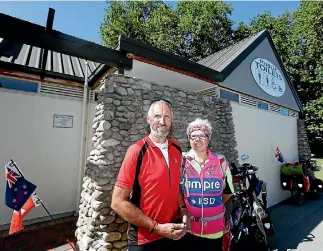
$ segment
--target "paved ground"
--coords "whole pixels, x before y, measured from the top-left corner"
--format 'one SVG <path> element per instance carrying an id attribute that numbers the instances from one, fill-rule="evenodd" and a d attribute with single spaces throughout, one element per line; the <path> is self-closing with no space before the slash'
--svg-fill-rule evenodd
<path id="1" fill-rule="evenodd" d="M 282 203 L 277 205 L 271 209 L 271 214 L 275 224 L 276 234 L 269 241 L 271 249 L 281 251 L 295 250 L 302 251 L 323 251 L 323 193 L 321 199 L 317 201 L 310 200 L 306 200 L 302 206 L 297 206 L 288 201 Z M 48 250 L 63 251 L 71 251 L 71 248 L 67 245 L 65 240 L 58 234 L 56 229 L 48 223 L 42 223 L 35 226 L 28 227 L 24 232 L 8 237 L 6 232 L 0 232 L 0 250 L 9 251 L 44 251 Z M 60 227 L 71 240 L 76 241 L 74 236 L 76 219 L 70 218 L 64 222 L 64 218 L 60 222 Z"/>
<path id="2" fill-rule="evenodd" d="M 321 199 L 316 201 L 308 199 L 300 206 L 293 205 L 289 200 L 277 205 L 271 209 L 272 213 L 271 214 L 275 224 L 276 235 L 270 238 L 269 242 L 272 249 L 280 251 L 294 250 L 303 251 L 323 251 L 323 193 Z"/>
<path id="3" fill-rule="evenodd" d="M 52 222 L 42 222 L 44 223 L 35 224 L 31 226 L 27 226 L 24 231 L 13 235 L 8 236 L 8 231 L 4 231 L 0 232 L 0 251 L 64 251 L 68 251 L 72 250 L 69 245 L 66 245 L 67 241 L 61 236 Z M 75 237 L 76 221 L 76 217 L 70 217 L 57 220 L 58 225 L 60 229 L 64 232 L 65 236 L 73 242 L 77 241 Z"/>

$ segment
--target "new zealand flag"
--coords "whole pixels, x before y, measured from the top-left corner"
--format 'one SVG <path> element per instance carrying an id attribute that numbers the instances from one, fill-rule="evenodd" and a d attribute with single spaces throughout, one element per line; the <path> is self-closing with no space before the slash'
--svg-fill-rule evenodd
<path id="1" fill-rule="evenodd" d="M 276 150 L 275 157 L 278 157 L 278 161 L 282 163 L 286 162 L 285 161 L 285 160 L 281 152 L 277 146 Z"/>
<path id="2" fill-rule="evenodd" d="M 36 189 L 36 185 L 33 184 L 26 180 L 19 170 L 15 167 L 14 163 L 11 162 L 7 164 L 6 163 L 5 170 L 6 186 L 5 191 L 5 204 L 10 208 L 14 209 L 15 211 L 19 211 L 30 197 Z"/>

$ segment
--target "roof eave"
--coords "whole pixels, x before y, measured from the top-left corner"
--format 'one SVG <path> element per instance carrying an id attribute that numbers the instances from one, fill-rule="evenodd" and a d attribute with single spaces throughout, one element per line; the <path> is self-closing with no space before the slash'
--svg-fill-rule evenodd
<path id="1" fill-rule="evenodd" d="M 302 115 L 304 112 L 302 104 L 295 89 L 293 84 L 285 67 L 279 55 L 272 39 L 267 29 L 266 31 L 266 36 L 272 48 L 279 63 L 281 68 L 282 69 L 287 80 L 289 86 L 292 92 L 298 106 Z"/>

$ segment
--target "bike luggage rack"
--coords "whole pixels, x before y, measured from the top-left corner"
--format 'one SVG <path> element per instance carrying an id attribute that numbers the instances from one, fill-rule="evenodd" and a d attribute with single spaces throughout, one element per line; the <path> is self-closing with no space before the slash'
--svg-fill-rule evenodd
<path id="1" fill-rule="evenodd" d="M 304 176 L 308 176 L 306 174 L 306 170 L 304 170 L 304 164 L 301 162 L 295 162 L 293 163 L 286 163 L 281 166 L 280 171 L 280 178 L 281 188 L 284 190 L 290 190 L 290 182 L 293 180 L 297 179 L 298 182 L 304 182 L 303 179 Z M 295 167 L 300 166 L 298 165 L 302 165 L 301 168 L 302 171 L 298 170 L 299 171 L 295 172 Z M 282 169 L 285 167 L 289 168 L 288 169 L 288 175 L 286 172 L 282 172 Z"/>

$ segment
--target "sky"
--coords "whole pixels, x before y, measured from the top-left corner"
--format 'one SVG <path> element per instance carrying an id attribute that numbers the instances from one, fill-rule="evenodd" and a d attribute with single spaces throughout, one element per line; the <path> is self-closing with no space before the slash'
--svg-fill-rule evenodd
<path id="1" fill-rule="evenodd" d="M 100 44 L 101 42 L 99 31 L 100 25 L 104 18 L 105 9 L 108 4 L 104 1 L 35 1 L 0 1 L 0 12 L 12 16 L 34 23 L 35 23 L 45 26 L 49 7 L 56 9 L 55 10 L 55 15 L 53 29 L 87 40 Z M 271 12 L 274 16 L 278 16 L 286 10 L 293 12 L 299 7 L 300 1 L 293 1 L 225 1 L 233 6 L 232 20 L 237 23 L 241 21 L 248 23 L 255 16 L 267 10 Z M 176 2 L 166 1 L 172 5 L 176 5 Z"/>

